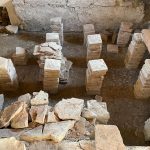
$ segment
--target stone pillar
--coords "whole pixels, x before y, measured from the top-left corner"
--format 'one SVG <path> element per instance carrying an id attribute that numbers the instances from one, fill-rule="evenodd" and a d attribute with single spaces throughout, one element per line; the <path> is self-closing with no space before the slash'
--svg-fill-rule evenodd
<path id="1" fill-rule="evenodd" d="M 88 69 L 86 71 L 86 90 L 88 95 L 100 95 L 102 85 L 104 78 L 105 75 L 108 70 L 107 66 L 104 61 L 103 59 L 98 59 L 96 60 L 90 60 L 88 63 Z"/>
<path id="2" fill-rule="evenodd" d="M 125 67 L 128 69 L 134 69 L 138 68 L 139 65 L 143 57 L 146 50 L 146 48 L 142 38 L 142 34 L 140 33 L 134 33 L 132 39 L 132 40 L 128 48 L 128 51 L 125 58 Z"/>
<path id="3" fill-rule="evenodd" d="M 118 35 L 117 41 L 117 45 L 119 45 L 121 47 L 125 47 L 129 42 L 131 36 L 132 30 L 133 32 L 132 26 L 133 28 L 133 24 L 129 22 L 122 22 L 120 28 Z"/>
<path id="4" fill-rule="evenodd" d="M 101 54 L 102 48 L 102 42 L 101 35 L 99 34 L 95 34 L 93 35 L 88 35 L 87 38 L 87 61 L 97 59 L 99 59 Z"/>
<path id="5" fill-rule="evenodd" d="M 57 33 L 59 33 L 59 37 L 60 39 L 61 45 L 63 45 L 64 39 L 63 31 L 63 27 L 62 18 L 60 17 L 54 17 L 56 18 L 51 18 L 50 21 L 50 27 L 52 31 L 52 32 Z"/>
<path id="6" fill-rule="evenodd" d="M 145 63 L 142 68 L 139 75 L 138 79 L 134 86 L 134 94 L 137 99 L 146 99 L 150 97 L 150 59 L 146 59 L 145 62 Z"/>
<path id="7" fill-rule="evenodd" d="M 44 78 L 43 82 L 44 90 L 45 90 L 53 94 L 53 93 L 57 93 L 58 91 L 59 82 L 60 72 L 61 66 L 61 62 L 60 60 L 52 59 L 47 59 L 45 60 L 44 71 Z"/>

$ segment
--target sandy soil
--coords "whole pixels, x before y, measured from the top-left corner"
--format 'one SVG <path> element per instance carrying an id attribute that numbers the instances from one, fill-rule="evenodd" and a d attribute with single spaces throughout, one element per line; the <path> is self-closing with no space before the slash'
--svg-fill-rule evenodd
<path id="1" fill-rule="evenodd" d="M 102 57 L 108 66 L 109 70 L 105 78 L 102 89 L 101 96 L 103 97 L 103 101 L 107 102 L 109 111 L 111 115 L 111 120 L 110 118 L 109 124 L 114 124 L 118 126 L 120 130 L 126 145 L 147 145 L 150 143 L 145 143 L 143 133 L 143 129 L 144 123 L 150 116 L 150 99 L 144 100 L 135 100 L 133 93 L 133 86 L 138 76 L 139 71 L 141 66 L 135 70 L 128 70 L 124 68 L 124 57 L 127 49 L 121 49 L 118 55 L 116 54 L 109 54 L 106 52 L 106 48 L 105 44 L 103 48 Z M 16 68 L 19 78 L 20 87 L 16 92 L 10 93 L 5 93 L 5 106 L 16 100 L 18 95 L 24 94 L 28 92 L 39 91 L 42 87 L 42 83 L 38 81 L 39 75 L 39 69 L 35 59 L 33 58 L 32 53 L 34 45 L 45 41 L 45 33 L 21 33 L 17 35 L 10 35 L 8 36 L 0 35 L 0 56 L 10 57 L 16 46 L 23 46 L 29 50 L 31 59 L 28 65 L 24 67 L 18 66 Z M 73 62 L 73 66 L 70 72 L 70 79 L 68 85 L 61 85 L 59 88 L 59 93 L 56 95 L 50 95 L 50 102 L 52 106 L 61 99 L 64 98 L 76 97 L 85 99 L 86 100 L 94 98 L 87 95 L 86 96 L 85 85 L 86 55 L 86 49 L 82 46 L 83 40 L 81 34 L 65 34 L 65 41 L 64 45 L 63 52 L 66 57 Z M 150 58 L 147 52 L 145 58 Z M 140 63 L 143 64 L 144 60 Z"/>

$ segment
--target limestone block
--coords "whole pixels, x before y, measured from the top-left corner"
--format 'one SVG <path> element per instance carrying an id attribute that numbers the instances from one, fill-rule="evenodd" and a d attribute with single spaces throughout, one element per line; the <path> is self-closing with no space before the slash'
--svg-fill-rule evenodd
<path id="1" fill-rule="evenodd" d="M 13 137 L 9 138 L 4 138 L 0 139 L 0 149 L 3 150 L 26 150 L 25 144 L 22 142 L 17 140 Z"/>
<path id="2" fill-rule="evenodd" d="M 110 150 L 108 149 L 115 150 L 126 150 L 126 148 L 124 144 L 121 136 L 120 133 L 119 128 L 118 130 L 117 126 L 109 125 L 96 125 L 95 132 L 95 138 L 96 146 L 96 150 Z"/>
<path id="3" fill-rule="evenodd" d="M 83 108 L 84 102 L 84 100 L 75 98 L 70 98 L 72 99 L 64 99 L 56 104 L 54 110 L 56 114 L 57 114 L 60 119 L 65 120 L 71 119 L 78 120 L 80 119 L 80 116 Z"/>
<path id="4" fill-rule="evenodd" d="M 24 106 L 24 102 L 18 102 L 18 101 L 14 103 L 5 108 L 3 112 L 2 113 L 1 117 L 0 118 L 0 128 L 5 127 L 7 127 L 12 119 L 16 117 L 22 110 Z"/>

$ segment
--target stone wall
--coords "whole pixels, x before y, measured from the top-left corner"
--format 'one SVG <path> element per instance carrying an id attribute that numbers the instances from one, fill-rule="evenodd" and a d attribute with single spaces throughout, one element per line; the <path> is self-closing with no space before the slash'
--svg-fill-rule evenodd
<path id="1" fill-rule="evenodd" d="M 21 19 L 25 29 L 31 31 L 36 31 L 49 30 L 50 24 L 50 18 L 60 16 L 63 18 L 64 26 L 64 30 L 67 31 L 82 31 L 82 25 L 88 23 L 92 23 L 96 26 L 96 30 L 100 30 L 105 29 L 118 27 L 121 21 L 131 21 L 135 23 L 139 22 L 143 19 L 144 15 L 144 7 L 143 3 L 139 2 L 141 0 L 124 0 L 126 2 L 122 2 L 123 0 L 12 0 L 17 14 L 18 14 L 19 18 Z"/>

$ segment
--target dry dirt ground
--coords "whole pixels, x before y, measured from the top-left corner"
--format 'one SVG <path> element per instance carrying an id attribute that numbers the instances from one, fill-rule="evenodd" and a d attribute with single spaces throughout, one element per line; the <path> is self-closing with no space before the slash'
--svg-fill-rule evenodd
<path id="1" fill-rule="evenodd" d="M 144 58 L 139 69 L 134 70 L 130 70 L 125 69 L 124 64 L 124 60 L 126 49 L 120 49 L 119 54 L 110 54 L 106 52 L 106 44 L 103 48 L 102 57 L 108 66 L 109 70 L 105 78 L 102 89 L 101 94 L 103 101 L 107 102 L 108 107 L 111 117 L 109 124 L 113 124 L 118 126 L 120 130 L 126 145 L 149 145 L 150 143 L 146 143 L 144 140 L 143 129 L 144 123 L 150 116 L 150 99 L 144 100 L 135 100 L 133 93 L 133 86 L 138 76 L 139 71 L 144 61 Z M 20 33 L 17 35 L 10 35 L 8 36 L 0 35 L 0 56 L 10 57 L 16 46 L 22 46 L 28 49 L 31 58 L 28 65 L 23 67 L 19 66 L 16 67 L 19 78 L 20 85 L 18 91 L 11 93 L 5 93 L 5 106 L 12 102 L 16 100 L 17 96 L 30 92 L 39 91 L 42 87 L 42 82 L 39 82 L 39 69 L 35 59 L 34 59 L 32 55 L 33 49 L 35 44 L 41 43 L 45 41 L 45 33 Z M 86 95 L 85 88 L 85 81 L 86 59 L 86 50 L 83 46 L 82 34 L 65 34 L 65 41 L 63 49 L 64 56 L 73 62 L 73 66 L 70 72 L 70 79 L 68 85 L 61 85 L 59 91 L 58 95 L 50 95 L 50 102 L 53 106 L 59 100 L 63 98 L 68 98 L 73 97 L 82 98 L 86 100 L 94 98 Z M 145 54 L 145 58 L 150 58 L 148 52 Z"/>

